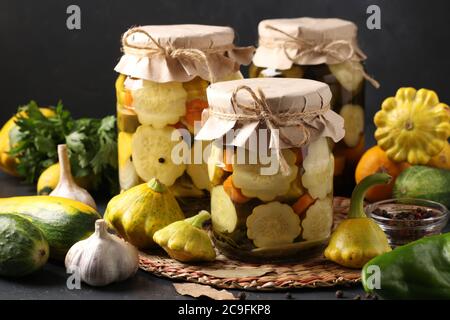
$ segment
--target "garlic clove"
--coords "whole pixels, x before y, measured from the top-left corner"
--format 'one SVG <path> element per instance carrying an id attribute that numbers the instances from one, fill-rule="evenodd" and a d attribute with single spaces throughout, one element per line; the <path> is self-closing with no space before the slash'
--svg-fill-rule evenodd
<path id="1" fill-rule="evenodd" d="M 93 198 L 88 191 L 78 186 L 74 180 L 71 171 L 70 162 L 68 156 L 67 147 L 64 143 L 58 146 L 58 155 L 60 166 L 60 178 L 58 184 L 54 190 L 50 194 L 50 196 L 54 196 L 72 199 L 77 201 L 82 202 L 96 209 L 96 204 Z"/>
<path id="2" fill-rule="evenodd" d="M 134 246 L 114 235 L 108 233 L 106 222 L 102 219 L 98 219 L 95 224 L 95 232 L 88 238 L 73 245 L 67 254 L 65 260 L 65 265 L 69 273 L 78 272 L 81 280 L 86 283 L 92 286 L 104 286 L 114 282 L 122 281 L 134 275 L 138 269 L 139 261 L 138 251 Z"/>

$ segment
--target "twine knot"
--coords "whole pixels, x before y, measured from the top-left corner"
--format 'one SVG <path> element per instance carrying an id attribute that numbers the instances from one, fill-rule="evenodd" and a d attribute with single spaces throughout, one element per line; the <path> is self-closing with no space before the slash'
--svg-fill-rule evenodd
<path id="1" fill-rule="evenodd" d="M 199 62 L 203 64 L 208 73 L 209 80 L 212 84 L 216 80 L 209 62 L 207 54 L 225 51 L 233 46 L 216 48 L 212 48 L 213 44 L 211 43 L 209 48 L 204 50 L 192 48 L 175 48 L 171 42 L 165 45 L 163 45 L 153 37 L 145 30 L 138 28 L 132 28 L 125 33 L 122 38 L 122 44 L 124 51 L 133 54 L 148 56 L 161 55 L 175 59 L 185 59 L 194 63 Z M 128 40 L 131 35 L 138 33 L 144 34 L 151 42 L 155 46 L 130 44 Z"/>
<path id="2" fill-rule="evenodd" d="M 280 112 L 274 113 L 268 104 L 264 92 L 259 88 L 255 90 L 245 85 L 241 85 L 234 89 L 231 98 L 231 105 L 234 113 L 224 112 L 210 108 L 209 114 L 221 119 L 240 121 L 257 121 L 265 123 L 266 127 L 270 132 L 272 144 L 277 153 L 277 158 L 279 161 L 281 174 L 288 175 L 291 170 L 284 157 L 281 151 L 280 140 L 290 147 L 297 147 L 305 145 L 310 142 L 311 134 L 305 124 L 305 120 L 322 115 L 330 110 L 330 106 L 328 105 L 319 109 L 309 111 L 289 112 Z M 292 141 L 278 129 L 284 127 L 295 126 L 302 132 L 302 141 L 295 143 Z M 245 90 L 251 97 L 252 101 L 251 106 L 238 101 L 238 93 Z M 240 113 L 238 109 L 245 111 Z"/>
<path id="3" fill-rule="evenodd" d="M 341 63 L 352 60 L 355 55 L 355 49 L 350 41 L 341 39 L 342 40 L 336 40 L 318 43 L 313 41 L 307 40 L 299 36 L 297 37 L 290 34 L 282 30 L 268 24 L 266 27 L 267 28 L 280 33 L 290 39 L 283 42 L 282 47 L 287 58 L 294 63 L 298 64 L 298 63 L 303 57 L 312 53 L 319 54 L 323 54 L 331 57 L 339 63 Z M 362 67 L 356 67 L 351 63 L 352 68 L 357 72 L 360 72 L 366 80 L 370 82 L 375 88 L 379 88 L 380 84 L 372 77 L 367 74 Z M 288 49 L 293 49 L 291 48 L 297 49 L 297 53 L 294 55 L 289 54 Z M 364 54 L 358 50 L 359 54 L 365 58 Z"/>

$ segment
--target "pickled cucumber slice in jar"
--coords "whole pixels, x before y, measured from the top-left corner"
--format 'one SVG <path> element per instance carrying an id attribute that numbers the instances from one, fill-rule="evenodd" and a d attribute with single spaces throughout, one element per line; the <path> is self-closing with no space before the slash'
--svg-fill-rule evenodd
<path id="1" fill-rule="evenodd" d="M 207 155 L 203 155 L 208 152 L 211 147 L 211 143 L 204 141 L 199 140 L 195 140 L 192 148 L 191 149 L 191 161 L 187 164 L 187 168 L 186 172 L 190 177 L 194 185 L 199 189 L 205 189 L 209 191 L 211 190 L 211 183 L 209 179 L 208 170 L 208 166 L 205 159 L 207 159 Z M 195 159 L 196 153 L 201 153 L 201 158 L 202 159 Z M 195 163 L 199 161 L 201 163 Z M 200 157 L 198 154 L 197 157 Z"/>
<path id="2" fill-rule="evenodd" d="M 360 137 L 364 130 L 364 112 L 363 108 L 359 105 L 350 104 L 346 104 L 341 108 L 340 113 L 344 120 L 345 135 L 343 139 L 346 145 L 351 148 L 356 147 L 360 141 Z"/>
<path id="3" fill-rule="evenodd" d="M 295 153 L 288 149 L 283 149 L 282 153 L 289 167 L 289 173 L 285 176 L 278 167 L 277 173 L 270 175 L 265 175 L 261 173 L 261 169 L 265 167 L 270 167 L 270 162 L 268 165 L 256 164 L 238 164 L 236 159 L 233 168 L 233 182 L 236 187 L 240 189 L 243 195 L 250 198 L 256 197 L 263 201 L 272 201 L 278 196 L 284 195 L 289 191 L 292 182 L 296 179 L 298 171 L 298 167 L 295 165 L 296 159 Z"/>
<path id="4" fill-rule="evenodd" d="M 182 83 L 175 82 L 159 83 L 150 81 L 142 80 L 142 87 L 131 91 L 133 100 L 132 105 L 138 117 L 140 123 L 146 125 L 150 125 L 156 128 L 162 128 L 168 125 L 173 125 L 180 121 L 180 118 L 186 114 L 186 102 L 187 94 Z"/>
<path id="5" fill-rule="evenodd" d="M 293 180 L 287 193 L 281 196 L 276 198 L 276 199 L 281 201 L 282 202 L 287 202 L 295 200 L 302 196 L 305 192 L 304 188 L 302 185 L 302 181 L 301 183 L 302 176 L 300 172 L 298 172 L 297 175 L 296 179 Z"/>
<path id="6" fill-rule="evenodd" d="M 119 132 L 118 135 L 118 161 L 119 169 L 125 166 L 128 160 L 130 160 L 132 155 L 132 140 L 133 134 L 125 132 Z"/>
<path id="7" fill-rule="evenodd" d="M 141 183 L 142 183 L 142 181 L 137 174 L 136 170 L 133 163 L 130 158 L 119 169 L 119 185 L 121 190 L 127 190 Z"/>
<path id="8" fill-rule="evenodd" d="M 142 125 L 136 131 L 132 139 L 132 156 L 135 167 L 138 174 L 144 181 L 148 181 L 155 177 L 167 186 L 173 185 L 176 179 L 184 173 L 187 165 L 183 162 L 179 163 L 174 163 L 172 156 L 172 150 L 180 144 L 182 148 L 189 150 L 186 142 L 182 140 L 182 136 L 177 129 L 171 127 L 157 128 L 146 125 Z"/>
<path id="9" fill-rule="evenodd" d="M 130 133 L 134 133 L 139 125 L 140 125 L 138 118 L 136 114 L 132 109 L 119 105 L 118 104 L 117 111 L 117 125 L 119 130 L 122 131 Z"/>
<path id="10" fill-rule="evenodd" d="M 247 229 L 247 235 L 249 239 L 253 240 L 254 245 L 259 248 L 290 244 L 301 234 L 300 218 L 294 212 L 292 208 L 288 205 L 275 201 L 255 207 L 251 215 L 247 219 L 246 223 Z"/>
<path id="11" fill-rule="evenodd" d="M 119 132 L 118 137 L 118 154 L 119 176 L 119 182 L 121 190 L 126 190 L 140 183 L 141 181 L 135 169 L 134 165 L 132 161 L 132 134 L 125 132 Z"/>
<path id="12" fill-rule="evenodd" d="M 314 198 L 325 198 L 332 191 L 333 185 L 334 158 L 329 149 L 326 137 L 322 137 L 309 144 L 307 155 L 303 162 L 303 167 L 305 171 L 302 177 L 302 184 L 307 189 L 309 194 Z"/>
<path id="13" fill-rule="evenodd" d="M 333 222 L 333 216 L 332 199 L 330 195 L 325 198 L 316 200 L 314 204 L 310 206 L 306 212 L 305 218 L 303 219 L 301 224 L 303 229 L 302 238 L 308 241 L 311 240 L 315 240 L 326 239 L 330 235 Z"/>
<path id="14" fill-rule="evenodd" d="M 238 223 L 238 218 L 237 214 L 236 209 L 232 201 L 224 189 L 222 185 L 214 187 L 211 191 L 211 216 L 212 224 L 214 231 L 221 233 L 231 233 L 235 230 Z"/>
<path id="15" fill-rule="evenodd" d="M 223 179 L 225 172 L 222 168 L 223 166 L 223 149 L 214 143 L 210 143 L 210 150 L 207 162 L 208 176 L 210 181 L 213 186 L 221 183 Z"/>
<path id="16" fill-rule="evenodd" d="M 360 62 L 356 61 L 347 60 L 347 61 L 337 64 L 328 65 L 331 72 L 336 78 L 339 83 L 348 91 L 355 93 L 359 91 L 361 88 L 364 80 L 363 75 L 361 71 L 363 67 Z"/>

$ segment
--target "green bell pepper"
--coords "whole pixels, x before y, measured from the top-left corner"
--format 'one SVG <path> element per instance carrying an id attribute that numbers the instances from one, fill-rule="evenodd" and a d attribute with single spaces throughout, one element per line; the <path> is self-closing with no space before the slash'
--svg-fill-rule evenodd
<path id="1" fill-rule="evenodd" d="M 370 293 L 375 293 L 385 299 L 450 299 L 450 233 L 440 235 L 427 237 L 397 248 L 390 252 L 381 255 L 374 258 L 367 263 L 362 270 L 362 281 L 364 289 Z"/>

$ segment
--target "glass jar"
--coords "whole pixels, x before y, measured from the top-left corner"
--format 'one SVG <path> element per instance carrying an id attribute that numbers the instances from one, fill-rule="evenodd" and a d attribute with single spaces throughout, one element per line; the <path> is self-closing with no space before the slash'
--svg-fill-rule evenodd
<path id="1" fill-rule="evenodd" d="M 145 80 L 133 78 L 120 74 L 116 81 L 117 108 L 119 171 L 119 180 L 121 191 L 125 190 L 156 177 L 163 183 L 170 188 L 179 201 L 183 209 L 197 213 L 196 209 L 205 208 L 204 203 L 209 201 L 208 194 L 210 186 L 204 183 L 204 177 L 207 172 L 202 165 L 194 164 L 177 163 L 172 160 L 171 153 L 178 141 L 174 141 L 174 136 L 185 139 L 189 148 L 193 142 L 193 136 L 196 122 L 200 122 L 203 109 L 207 108 L 206 89 L 210 82 L 197 77 L 185 83 L 171 82 L 163 84 Z M 228 78 L 242 79 L 242 75 L 238 71 Z M 180 129 L 186 129 L 185 134 L 179 133 Z"/>
<path id="2" fill-rule="evenodd" d="M 206 165 L 186 163 L 184 156 L 173 153 L 176 148 L 182 147 L 189 152 L 192 145 L 196 122 L 200 123 L 202 111 L 207 108 L 206 89 L 210 83 L 208 76 L 215 76 L 214 81 L 220 81 L 243 78 L 238 70 L 239 63 L 235 61 L 227 68 L 218 70 L 209 67 L 203 59 L 186 60 L 202 49 L 198 47 L 205 43 L 210 46 L 212 40 L 221 45 L 226 45 L 230 49 L 234 35 L 232 29 L 225 27 L 203 26 L 189 26 L 153 26 L 141 27 L 132 33 L 128 31 L 124 36 L 124 55 L 116 68 L 119 73 L 116 83 L 119 168 L 119 179 L 121 191 L 126 190 L 155 177 L 168 187 L 176 197 L 182 209 L 188 216 L 209 207 L 209 184 L 205 183 Z M 176 44 L 180 46 L 179 53 L 183 57 L 178 60 L 170 55 Z M 230 58 L 225 57 L 225 51 L 210 52 L 218 60 L 226 58 L 229 63 Z M 165 41 L 169 44 L 167 49 L 162 48 Z M 194 48 L 185 48 L 186 43 L 190 44 Z M 130 38 L 137 34 L 141 39 Z M 157 42 L 160 47 L 155 47 L 153 40 Z M 178 68 L 186 62 L 186 68 Z M 163 50 L 156 54 L 154 50 Z M 198 66 L 198 73 L 194 68 Z M 197 72 L 197 76 L 191 77 Z M 165 55 L 169 56 L 162 60 Z"/>
<path id="3" fill-rule="evenodd" d="M 296 19 L 281 19 L 265 20 L 260 23 L 259 27 L 261 47 L 257 49 L 254 61 L 249 70 L 249 77 L 271 77 L 302 78 L 316 80 L 328 84 L 332 93 L 331 108 L 344 118 L 346 134 L 343 140 L 335 144 L 331 144 L 335 159 L 335 169 L 334 176 L 335 194 L 349 196 L 355 185 L 354 177 L 356 166 L 365 149 L 364 129 L 365 107 L 365 74 L 362 61 L 365 57 L 357 46 L 356 39 L 356 26 L 351 22 L 339 19 L 326 19 L 298 18 Z M 321 45 L 320 40 L 324 44 L 329 44 L 335 41 L 345 41 L 346 45 L 350 45 L 355 54 L 351 56 L 346 53 L 347 48 L 340 48 L 341 52 L 321 51 L 320 46 L 314 53 L 313 46 Z M 292 47 L 291 37 L 312 43 L 309 48 Z M 333 57 L 346 56 L 350 59 L 345 61 L 336 61 Z M 266 41 L 269 36 L 270 41 Z M 305 39 L 299 36 L 303 35 Z"/>
<path id="4" fill-rule="evenodd" d="M 326 138 L 320 138 L 304 148 L 283 149 L 282 153 L 289 166 L 291 173 L 285 176 L 279 171 L 270 175 L 261 175 L 259 171 L 263 166 L 259 158 L 257 163 L 231 164 L 234 162 L 217 163 L 217 176 L 221 176 L 220 182 L 211 190 L 211 212 L 215 242 L 218 248 L 227 255 L 241 259 L 260 261 L 297 259 L 319 251 L 330 234 L 333 222 L 333 158 Z M 222 151 L 229 157 L 230 152 L 249 152 L 224 146 Z"/>
<path id="5" fill-rule="evenodd" d="M 247 121 L 232 123 L 238 131 L 233 139 L 224 138 L 232 133 L 219 128 L 230 128 L 226 119 L 220 119 L 224 111 L 224 102 L 229 100 L 230 87 L 243 85 L 263 92 L 272 114 L 280 110 L 280 102 L 289 104 L 290 112 L 295 113 L 297 108 L 306 108 L 310 111 L 318 110 L 321 106 L 313 106 L 321 101 L 326 104 L 332 94 L 326 93 L 319 97 L 318 92 L 330 91 L 325 84 L 309 80 L 279 79 L 246 79 L 229 83 L 212 84 L 208 90 L 208 100 L 211 104 L 208 119 L 196 138 L 201 140 L 226 134 L 212 143 L 208 161 L 209 176 L 213 186 L 211 190 L 211 205 L 212 227 L 215 242 L 220 251 L 233 258 L 259 262 L 295 260 L 320 252 L 329 237 L 333 223 L 333 182 L 334 158 L 331 152 L 329 138 L 322 136 L 320 131 L 311 131 L 311 138 L 307 144 L 286 146 L 280 150 L 280 157 L 276 156 L 277 151 L 263 143 L 267 127 L 263 121 L 252 127 L 248 122 L 248 110 L 244 111 Z M 324 124 L 318 116 L 316 120 L 308 119 L 312 125 L 325 124 L 322 128 L 332 126 L 337 135 L 332 138 L 339 141 L 339 122 Z M 298 132 L 289 130 L 284 138 L 294 142 Z M 239 108 L 234 105 L 227 112 L 240 114 Z M 286 165 L 282 171 L 281 163 L 280 159 L 284 159 Z M 214 112 L 216 108 L 220 110 L 219 119 Z M 301 107 L 301 101 L 309 105 Z M 242 104 L 251 105 L 251 100 Z M 245 99 L 241 94 L 237 99 Z M 247 133 L 247 139 L 241 135 Z M 241 146 L 235 145 L 240 140 Z M 251 148 L 252 140 L 256 143 Z"/>
<path id="6" fill-rule="evenodd" d="M 326 64 L 300 66 L 294 64 L 290 69 L 284 70 L 278 70 L 256 67 L 253 63 L 249 69 L 249 75 L 251 78 L 258 77 L 270 77 L 303 78 L 320 81 L 328 84 L 332 92 L 331 107 L 345 119 L 345 125 L 346 135 L 343 140 L 335 144 L 331 143 L 335 159 L 334 183 L 337 196 L 338 195 L 350 196 L 355 184 L 354 178 L 356 166 L 365 149 L 364 127 L 365 107 L 365 78 L 358 77 L 358 83 L 349 82 L 343 86 L 344 79 L 341 79 L 342 84 L 332 71 L 338 66 L 331 67 Z"/>

